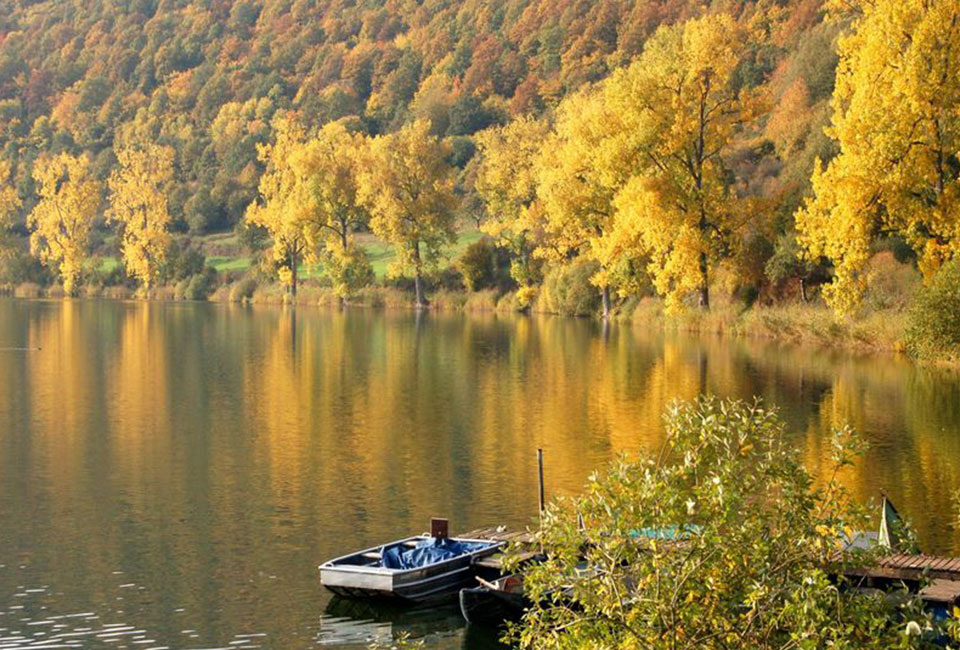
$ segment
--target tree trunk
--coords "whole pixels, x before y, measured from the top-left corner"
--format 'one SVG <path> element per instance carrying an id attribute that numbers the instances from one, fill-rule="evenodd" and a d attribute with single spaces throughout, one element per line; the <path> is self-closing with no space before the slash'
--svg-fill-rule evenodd
<path id="1" fill-rule="evenodd" d="M 701 278 L 701 284 L 699 290 L 698 303 L 699 307 L 706 310 L 710 308 L 709 286 L 707 252 L 700 252 L 699 267 Z"/>
<path id="2" fill-rule="evenodd" d="M 603 318 L 605 322 L 610 318 L 611 312 L 611 299 L 609 286 L 604 286 L 602 290 L 602 298 Z"/>
<path id="3" fill-rule="evenodd" d="M 807 296 L 805 279 L 802 277 L 799 278 L 799 283 L 802 301 L 805 303 L 809 301 Z"/>
<path id="4" fill-rule="evenodd" d="M 295 249 L 291 254 L 291 294 L 294 303 L 297 295 L 298 277 L 298 255 Z"/>
<path id="5" fill-rule="evenodd" d="M 419 242 L 414 243 L 413 255 L 415 270 L 415 282 L 416 304 L 416 309 L 422 309 L 428 306 L 423 293 L 422 280 L 422 265 L 419 250 Z"/>
<path id="6" fill-rule="evenodd" d="M 348 248 L 348 223 L 342 220 L 340 221 L 341 229 L 339 234 L 341 246 L 341 251 L 345 259 Z M 347 296 L 343 294 L 340 298 L 340 305 L 341 309 L 347 309 Z"/>
<path id="7" fill-rule="evenodd" d="M 422 280 L 420 268 L 418 267 L 415 274 L 415 282 L 416 304 L 416 309 L 422 309 L 426 307 L 426 304 L 422 288 Z"/>

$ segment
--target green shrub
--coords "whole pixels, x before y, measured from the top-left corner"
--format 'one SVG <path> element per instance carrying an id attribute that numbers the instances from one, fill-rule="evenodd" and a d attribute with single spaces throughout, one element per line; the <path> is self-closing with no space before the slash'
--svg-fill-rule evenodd
<path id="1" fill-rule="evenodd" d="M 204 272 L 205 262 L 205 255 L 196 247 L 185 240 L 174 240 L 168 252 L 162 275 L 166 281 L 176 283 L 189 279 L 193 276 Z"/>
<path id="2" fill-rule="evenodd" d="M 908 308 L 912 299 L 920 283 L 920 274 L 911 264 L 899 262 L 893 252 L 884 251 L 874 255 L 867 264 L 867 289 L 864 296 L 864 304 L 875 311 L 886 310 L 892 310 L 901 311 Z"/>
<path id="3" fill-rule="evenodd" d="M 30 255 L 28 246 L 25 239 L 10 237 L 4 237 L 4 233 L 0 232 L 0 284 L 7 284 L 16 285 L 28 283 L 43 286 L 51 284 L 54 280 L 50 269 L 42 264 L 36 257 Z"/>
<path id="4" fill-rule="evenodd" d="M 229 299 L 232 302 L 242 302 L 246 300 L 250 300 L 258 286 L 258 283 L 254 277 L 244 277 L 239 280 L 230 288 Z"/>
<path id="5" fill-rule="evenodd" d="M 956 258 L 942 267 L 929 284 L 918 291 L 909 312 L 907 330 L 905 340 L 907 351 L 914 357 L 922 359 L 960 359 L 960 258 Z"/>
<path id="6" fill-rule="evenodd" d="M 465 287 L 471 291 L 478 291 L 502 287 L 510 282 L 510 263 L 509 258 L 505 251 L 494 244 L 491 240 L 483 238 L 467 246 L 457 262 L 457 267 L 462 275 Z"/>
<path id="7" fill-rule="evenodd" d="M 537 306 L 538 310 L 565 315 L 574 315 L 583 316 L 596 314 L 599 310 L 601 302 L 601 291 L 591 282 L 591 278 L 599 269 L 598 262 L 578 260 L 567 265 L 551 269 L 545 278 L 543 286 L 539 294 Z"/>
<path id="8" fill-rule="evenodd" d="M 87 285 L 100 288 L 106 287 L 135 286 L 136 282 L 127 276 L 124 265 L 120 263 L 107 267 L 103 265 L 99 264 L 99 259 L 95 258 L 92 262 L 91 267 L 87 272 L 85 280 Z"/>
<path id="9" fill-rule="evenodd" d="M 345 250 L 327 254 L 324 258 L 324 267 L 325 275 L 330 281 L 338 296 L 345 298 L 355 293 L 359 290 L 374 283 L 375 275 L 364 248 L 351 243 Z"/>
<path id="10" fill-rule="evenodd" d="M 183 298 L 187 300 L 206 300 L 216 287 L 218 280 L 216 271 L 211 267 L 206 267 L 202 273 L 195 274 L 189 279 L 183 292 Z"/>

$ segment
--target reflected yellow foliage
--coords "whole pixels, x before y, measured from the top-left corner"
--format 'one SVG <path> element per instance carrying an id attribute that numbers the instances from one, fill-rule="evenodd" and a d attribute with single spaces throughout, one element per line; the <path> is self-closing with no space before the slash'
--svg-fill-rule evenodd
<path id="1" fill-rule="evenodd" d="M 830 451 L 829 429 L 850 422 L 872 443 L 862 462 L 842 475 L 857 500 L 876 498 L 881 487 L 917 526 L 923 547 L 934 552 L 959 551 L 940 517 L 958 487 L 960 377 L 898 360 L 784 346 L 766 342 L 644 331 L 641 327 L 538 316 L 279 309 L 239 305 L 0 301 L 0 339 L 42 349 L 13 357 L 0 352 L 0 380 L 14 388 L 0 393 L 0 493 L 19 507 L 0 511 L 6 536 L 0 534 L 0 556 L 13 551 L 37 530 L 44 530 L 44 561 L 81 578 L 88 593 L 109 593 L 120 568 L 165 591 L 155 602 L 175 603 L 199 614 L 213 608 L 232 621 L 269 615 L 279 639 L 306 615 L 292 600 L 315 606 L 317 584 L 309 567 L 328 556 L 424 529 L 430 516 L 450 516 L 456 531 L 489 524 L 526 525 L 537 516 L 536 449 L 545 449 L 547 496 L 577 493 L 589 475 L 618 453 L 657 448 L 662 442 L 662 413 L 669 402 L 706 393 L 750 399 L 757 395 L 779 408 L 810 471 L 822 475 Z M 158 603 L 157 619 L 168 616 Z"/>

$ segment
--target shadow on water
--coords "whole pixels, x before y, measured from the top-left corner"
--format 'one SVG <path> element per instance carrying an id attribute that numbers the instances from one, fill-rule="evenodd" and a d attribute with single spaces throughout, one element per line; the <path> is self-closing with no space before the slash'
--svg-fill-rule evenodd
<path id="1" fill-rule="evenodd" d="M 464 650 L 503 650 L 509 647 L 501 642 L 502 632 L 488 627 L 479 626 L 471 624 L 467 624 L 464 629 L 460 647 Z"/>
<path id="2" fill-rule="evenodd" d="M 439 607 L 425 606 L 407 606 L 385 602 L 372 602 L 335 597 L 328 603 L 320 620 L 317 644 L 323 646 L 368 646 L 374 643 L 388 643 L 404 636 L 414 640 L 421 639 L 428 642 L 437 638 L 448 638 L 458 634 L 465 624 L 458 607 L 453 605 Z M 488 646 L 471 645 L 465 647 L 480 649 Z"/>

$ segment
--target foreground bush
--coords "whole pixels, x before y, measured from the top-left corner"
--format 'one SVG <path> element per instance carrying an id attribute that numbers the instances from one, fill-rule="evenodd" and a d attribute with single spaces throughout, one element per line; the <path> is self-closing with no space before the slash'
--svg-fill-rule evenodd
<path id="1" fill-rule="evenodd" d="M 591 478 L 584 497 L 555 503 L 544 516 L 540 537 L 550 559 L 525 572 L 525 588 L 536 604 L 509 634 L 520 647 L 541 649 L 608 648 L 663 650 L 803 649 L 828 648 L 866 649 L 928 647 L 939 632 L 913 598 L 894 603 L 856 591 L 841 578 L 843 566 L 836 561 L 845 533 L 865 528 L 865 516 L 852 507 L 843 488 L 834 480 L 816 489 L 776 413 L 755 403 L 702 398 L 699 402 L 671 407 L 666 417 L 666 442 L 660 451 L 633 462 L 622 459 L 605 472 Z M 837 431 L 833 461 L 838 468 L 851 462 L 859 450 L 848 430 Z M 848 561 L 870 562 L 870 553 L 862 551 Z"/>
<path id="2" fill-rule="evenodd" d="M 910 310 L 906 338 L 907 351 L 914 357 L 922 359 L 960 359 L 960 259 L 955 259 L 942 267 L 927 287 L 922 288 L 917 294 Z"/>

